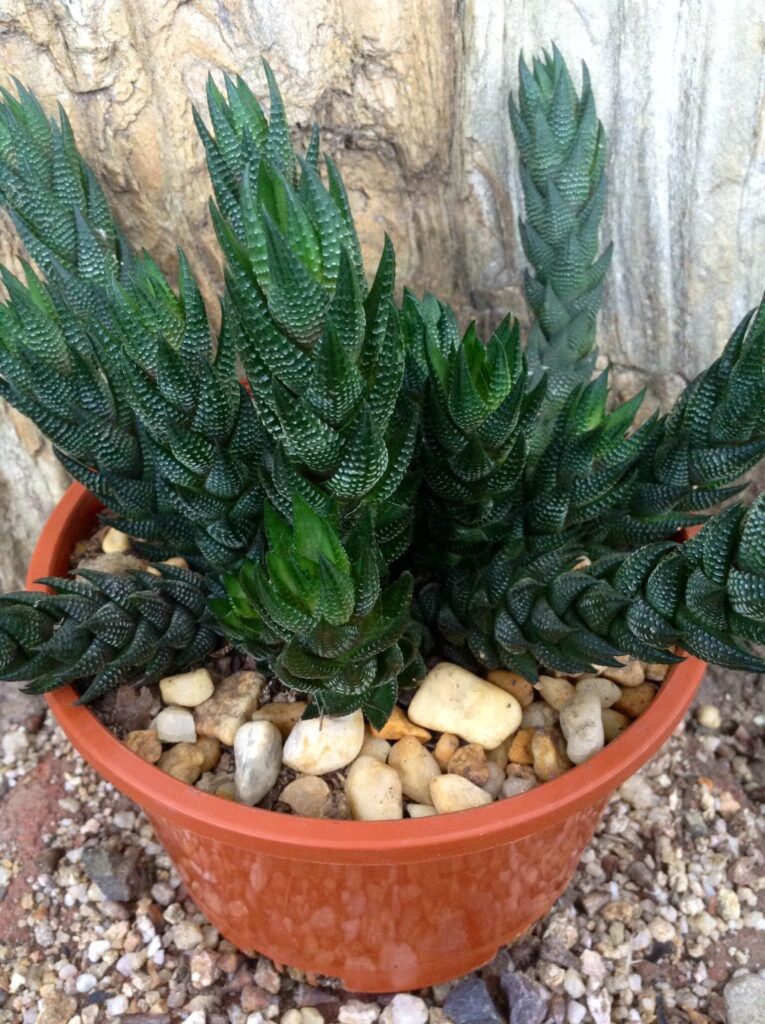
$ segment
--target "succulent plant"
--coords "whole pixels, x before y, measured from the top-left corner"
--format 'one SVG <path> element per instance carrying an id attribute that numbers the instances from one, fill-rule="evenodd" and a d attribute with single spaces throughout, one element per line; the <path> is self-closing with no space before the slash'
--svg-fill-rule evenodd
<path id="1" fill-rule="evenodd" d="M 679 648 L 731 667 L 764 668 L 749 646 L 765 641 L 765 504 L 708 510 L 738 494 L 742 477 L 765 453 L 765 306 L 747 315 L 716 362 L 687 387 L 669 413 L 637 421 L 642 395 L 616 406 L 609 402 L 608 372 L 594 376 L 595 324 L 611 250 L 598 251 L 604 199 L 605 140 L 586 71 L 578 94 L 556 49 L 520 69 L 519 97 L 509 103 L 526 206 L 521 235 L 531 265 L 525 288 L 533 319 L 524 347 L 518 322 L 508 316 L 486 342 L 435 295 L 396 297 L 394 246 L 386 237 L 369 284 L 346 191 L 335 163 L 321 156 L 316 126 L 302 155 L 295 146 L 276 82 L 266 66 L 269 114 L 241 79 L 208 84 L 209 124 L 195 111 L 214 190 L 212 217 L 226 263 L 221 328 L 214 339 L 201 294 L 182 253 L 177 295 L 148 254 L 134 254 L 110 213 L 95 177 L 77 151 L 65 115 L 52 123 L 22 85 L 0 103 L 0 192 L 38 269 L 25 267 L 23 282 L 3 271 L 9 299 L 0 309 L 0 393 L 49 435 L 63 464 L 106 504 L 105 521 L 132 535 L 137 553 L 151 558 L 185 555 L 195 571 L 168 566 L 113 575 L 84 570 L 65 580 L 43 580 L 55 593 L 16 593 L 0 600 L 0 674 L 21 677 L 35 693 L 78 679 L 86 701 L 119 683 L 150 680 L 201 661 L 225 639 L 310 700 L 308 715 L 362 710 L 379 727 L 391 712 L 400 686 L 416 685 L 432 655 L 479 669 L 507 667 L 534 679 L 540 667 L 576 673 L 627 655 L 672 664 Z M 677 530 L 698 523 L 702 532 L 681 545 Z"/>
<path id="2" fill-rule="evenodd" d="M 53 594 L 37 591 L 13 593 L 0 597 L 0 679 L 28 680 L 27 693 L 43 693 L 77 679 L 85 683 L 82 699 L 86 703 L 122 683 L 153 683 L 168 673 L 204 658 L 222 644 L 221 633 L 208 609 L 209 594 L 203 577 L 189 570 L 163 564 L 155 567 L 156 575 L 141 570 L 118 575 L 82 568 L 75 578 L 48 578 L 38 581 L 52 588 Z"/>
<path id="3" fill-rule="evenodd" d="M 232 641 L 256 657 L 267 662 L 272 672 L 287 685 L 311 694 L 316 712 L 345 713 L 361 706 L 371 723 L 381 729 L 395 705 L 397 686 L 406 676 L 410 681 L 424 673 L 416 627 L 411 623 L 412 576 L 405 571 L 393 582 L 383 586 L 381 579 L 387 569 L 375 544 L 371 510 L 358 517 L 342 542 L 337 525 L 316 513 L 305 500 L 296 495 L 290 523 L 268 504 L 265 515 L 267 553 L 264 562 L 246 561 L 238 571 L 225 579 L 227 598 L 212 601 L 220 623 Z"/>
<path id="4" fill-rule="evenodd" d="M 534 436 L 541 443 L 558 409 L 575 385 L 588 381 L 595 362 L 595 321 L 601 302 L 603 281 L 612 258 L 610 245 L 598 256 L 600 222 L 605 200 L 606 143 L 604 130 L 597 116 L 588 70 L 584 64 L 582 92 L 578 96 L 562 56 L 556 47 L 533 60 L 531 70 L 520 57 L 518 98 L 509 97 L 510 118 L 519 155 L 526 219 L 520 223 L 521 239 L 532 269 L 525 276 L 526 296 L 534 316 L 527 343 L 527 356 L 534 380 L 547 377 L 547 403 L 535 426 Z"/>

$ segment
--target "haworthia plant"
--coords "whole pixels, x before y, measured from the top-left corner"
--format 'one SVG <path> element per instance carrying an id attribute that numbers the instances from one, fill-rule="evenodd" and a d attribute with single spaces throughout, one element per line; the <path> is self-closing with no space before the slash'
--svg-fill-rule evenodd
<path id="1" fill-rule="evenodd" d="M 212 217 L 226 263 L 221 328 L 214 339 L 199 288 L 181 252 L 177 293 L 147 254 L 134 254 L 74 141 L 65 114 L 53 123 L 22 85 L 0 102 L 0 193 L 37 268 L 26 265 L 22 281 L 3 271 L 8 299 L 0 308 L 0 393 L 48 434 L 65 466 L 106 504 L 105 520 L 131 534 L 139 556 L 185 555 L 195 567 L 113 575 L 85 570 L 52 585 L 54 594 L 20 593 L 0 599 L 0 673 L 40 693 L 75 678 L 87 700 L 122 682 L 150 681 L 203 660 L 224 641 L 253 656 L 286 685 L 310 698 L 309 714 L 363 711 L 377 727 L 391 714 L 400 686 L 416 685 L 428 658 L 445 657 L 479 669 L 509 667 L 533 680 L 540 668 L 577 673 L 626 655 L 675 662 L 678 648 L 731 667 L 764 668 L 751 647 L 765 640 L 765 505 L 706 511 L 740 492 L 743 476 L 765 453 L 765 312 L 762 306 L 745 317 L 718 360 L 686 388 L 669 413 L 638 420 L 641 396 L 613 405 L 606 371 L 593 378 L 596 317 L 611 253 L 598 242 L 604 199 L 605 140 L 586 69 L 578 92 L 557 49 L 521 67 L 518 95 L 509 102 L 525 200 L 521 234 L 530 265 L 525 287 L 534 320 L 525 343 L 517 321 L 509 315 L 485 341 L 436 296 L 397 292 L 393 244 L 385 237 L 371 275 L 365 270 L 348 194 L 314 127 L 305 150 L 297 148 L 274 76 L 266 66 L 267 111 L 243 80 L 208 81 L 208 118 L 194 111 L 213 185 Z M 680 545 L 678 527 L 704 523 L 697 537 Z"/>
<path id="2" fill-rule="evenodd" d="M 53 588 L 53 595 L 40 591 L 13 593 L 0 597 L 0 679 L 28 679 L 27 693 L 43 693 L 76 679 L 84 682 L 83 701 L 91 700 L 123 682 L 150 683 L 205 657 L 222 644 L 221 633 L 207 607 L 209 597 L 204 577 L 185 569 L 162 564 L 155 568 L 156 575 L 140 570 L 117 576 L 89 569 L 80 569 L 76 578 L 39 580 Z"/>
<path id="3" fill-rule="evenodd" d="M 520 224 L 522 243 L 531 268 L 525 275 L 526 296 L 534 316 L 527 344 L 527 356 L 533 379 L 548 378 L 547 401 L 532 434 L 535 446 L 546 437 L 550 423 L 572 389 L 589 378 L 595 361 L 595 321 L 601 303 L 603 281 L 611 259 L 610 245 L 598 256 L 600 223 L 605 199 L 606 140 L 603 128 L 597 117 L 588 70 L 584 66 L 582 91 L 578 95 L 559 50 L 555 49 L 533 60 L 531 70 L 520 58 L 518 98 L 509 98 L 510 118 L 519 154 L 521 181 L 525 205 L 525 218 Z"/>

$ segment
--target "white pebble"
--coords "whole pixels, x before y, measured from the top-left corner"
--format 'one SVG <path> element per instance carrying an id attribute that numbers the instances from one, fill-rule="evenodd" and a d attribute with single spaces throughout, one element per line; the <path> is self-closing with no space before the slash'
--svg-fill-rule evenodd
<path id="1" fill-rule="evenodd" d="M 349 715 L 338 717 L 324 716 L 307 720 L 302 718 L 292 729 L 284 745 L 283 760 L 285 765 L 303 774 L 322 775 L 344 768 L 358 756 L 365 738 L 364 715 L 358 710 Z"/>
<path id="2" fill-rule="evenodd" d="M 586 1001 L 587 1007 L 592 1017 L 595 1024 L 612 1024 L 612 997 L 606 989 L 600 989 L 599 991 L 588 994 Z"/>
<path id="3" fill-rule="evenodd" d="M 637 810 L 644 810 L 653 806 L 657 801 L 657 797 L 650 785 L 641 775 L 635 775 L 625 781 L 620 788 L 619 793 L 620 797 Z"/>
<path id="4" fill-rule="evenodd" d="M 199 926 L 191 921 L 182 921 L 173 927 L 172 932 L 172 941 L 179 950 L 186 951 L 194 948 L 203 941 L 203 934 Z"/>
<path id="5" fill-rule="evenodd" d="M 146 950 L 138 950 L 125 953 L 117 961 L 115 965 L 116 970 L 125 977 L 132 977 L 142 967 L 146 960 Z"/>
<path id="6" fill-rule="evenodd" d="M 352 999 L 339 1008 L 338 1019 L 341 1024 L 375 1024 L 380 1015 L 380 1007 L 374 1002 L 367 1003 L 356 999 Z"/>
<path id="7" fill-rule="evenodd" d="M 16 762 L 27 751 L 29 744 L 27 733 L 23 728 L 18 728 L 7 732 L 3 735 L 0 745 L 2 748 L 4 763 L 10 765 Z"/>
<path id="8" fill-rule="evenodd" d="M 162 709 L 154 719 L 151 724 L 161 742 L 172 743 L 186 742 L 195 743 L 197 738 L 193 715 L 189 709 L 173 706 Z"/>
<path id="9" fill-rule="evenodd" d="M 102 959 L 103 955 L 111 948 L 111 944 L 109 940 L 105 939 L 94 940 L 89 943 L 87 953 L 88 960 L 92 963 L 95 963 Z"/>
<path id="10" fill-rule="evenodd" d="M 235 776 L 236 796 L 238 801 L 249 806 L 254 806 L 265 796 L 274 785 L 280 772 L 282 760 L 282 739 L 280 731 L 273 723 L 266 720 L 259 720 L 246 723 L 237 730 L 234 741 Z"/>
<path id="11" fill-rule="evenodd" d="M 424 1001 L 419 997 L 403 993 L 405 994 L 397 994 L 383 1012 L 382 1019 L 387 1024 L 425 1024 L 428 1020 L 428 1008 Z"/>
<path id="12" fill-rule="evenodd" d="M 106 1011 L 110 1018 L 118 1017 L 127 1011 L 129 1003 L 128 999 L 124 994 L 119 994 L 105 1001 Z"/>
<path id="13" fill-rule="evenodd" d="M 76 979 L 76 988 L 77 992 L 84 994 L 92 991 L 96 987 L 97 981 L 96 977 L 92 974 L 88 973 L 83 973 Z"/>
<path id="14" fill-rule="evenodd" d="M 584 950 L 581 955 L 582 971 L 585 975 L 600 983 L 604 982 L 606 975 L 606 967 L 603 959 L 600 954 L 593 950 Z"/>
<path id="15" fill-rule="evenodd" d="M 48 922 L 43 921 L 37 923 L 34 928 L 34 932 L 36 943 L 40 946 L 44 948 L 48 947 L 54 944 L 55 940 L 54 934 L 52 929 Z"/>
<path id="16" fill-rule="evenodd" d="M 586 1009 L 581 1003 L 571 1000 L 567 1006 L 567 1016 L 566 1018 L 567 1024 L 581 1024 L 587 1013 Z"/>
<path id="17" fill-rule="evenodd" d="M 586 987 L 579 973 L 572 968 L 567 968 L 563 981 L 563 987 L 567 994 L 574 999 L 578 999 L 585 995 Z"/>
<path id="18" fill-rule="evenodd" d="M 578 696 L 570 703 L 560 709 L 560 725 L 567 742 L 566 752 L 570 760 L 575 764 L 581 764 L 603 749 L 605 741 L 600 698 L 593 692 Z"/>
<path id="19" fill-rule="evenodd" d="M 187 1016 L 183 1018 L 181 1024 L 207 1024 L 207 1015 L 205 1010 L 201 1009 L 197 1009 Z"/>

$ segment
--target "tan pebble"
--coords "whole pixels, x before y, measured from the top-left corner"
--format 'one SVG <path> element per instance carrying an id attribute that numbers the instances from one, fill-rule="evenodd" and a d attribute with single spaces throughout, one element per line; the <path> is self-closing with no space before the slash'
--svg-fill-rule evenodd
<path id="1" fill-rule="evenodd" d="M 328 784 L 321 777 L 308 775 L 299 777 L 288 784 L 280 793 L 279 800 L 288 805 L 296 815 L 313 818 L 319 818 L 323 817 L 327 808 L 331 792 Z"/>
<path id="2" fill-rule="evenodd" d="M 409 719 L 427 729 L 455 734 L 468 743 L 477 743 L 486 749 L 496 747 L 520 726 L 522 709 L 515 697 L 459 666 L 448 662 L 441 662 L 432 668 L 421 682 L 408 708 Z"/>
<path id="3" fill-rule="evenodd" d="M 655 941 L 664 943 L 674 941 L 676 937 L 676 930 L 674 925 L 663 917 L 657 915 L 649 922 L 648 929 Z"/>
<path id="4" fill-rule="evenodd" d="M 568 758 L 565 752 L 563 738 L 557 730 L 536 730 L 532 738 L 532 752 L 534 772 L 541 781 L 549 781 L 558 777 L 572 767 L 572 763 Z"/>
<path id="5" fill-rule="evenodd" d="M 301 1014 L 302 1024 L 324 1024 L 325 1018 L 316 1007 L 302 1007 L 300 1011 Z"/>
<path id="6" fill-rule="evenodd" d="M 556 710 L 542 700 L 538 700 L 533 703 L 523 711 L 521 726 L 525 728 L 539 728 L 543 729 L 550 728 L 555 725 L 558 719 L 558 714 Z"/>
<path id="7" fill-rule="evenodd" d="M 595 666 L 599 674 L 621 686 L 632 687 L 641 685 L 645 678 L 644 666 L 641 662 L 634 660 L 629 660 L 628 656 L 620 656 L 617 660 L 623 663 L 621 667 Z"/>
<path id="8" fill-rule="evenodd" d="M 387 722 L 380 731 L 370 726 L 371 735 L 378 738 L 395 741 L 407 736 L 413 736 L 423 743 L 427 743 L 432 738 L 431 733 L 412 722 L 401 708 L 396 706 Z"/>
<path id="9" fill-rule="evenodd" d="M 284 739 L 288 736 L 296 724 L 301 718 L 307 706 L 306 701 L 297 701 L 291 702 L 281 701 L 264 704 L 252 714 L 252 720 L 266 720 L 272 722 L 279 730 Z"/>
<path id="10" fill-rule="evenodd" d="M 189 563 L 183 556 L 174 556 L 164 560 L 161 564 L 188 570 L 189 568 Z"/>
<path id="11" fill-rule="evenodd" d="M 487 761 L 496 764 L 503 772 L 508 762 L 508 755 L 514 738 L 517 732 L 504 740 L 501 744 L 496 747 L 486 751 L 486 757 Z"/>
<path id="12" fill-rule="evenodd" d="M 403 737 L 393 745 L 388 758 L 388 764 L 397 771 L 401 779 L 402 790 L 405 796 L 414 803 L 430 803 L 430 783 L 441 774 L 441 770 L 433 755 L 416 737 L 411 735 Z"/>
<path id="13" fill-rule="evenodd" d="M 182 742 L 176 744 L 164 753 L 163 753 L 158 762 L 158 767 L 179 781 L 194 785 L 202 773 L 205 756 L 204 752 L 196 743 Z"/>
<path id="14" fill-rule="evenodd" d="M 595 694 L 603 708 L 609 708 L 619 699 L 621 692 L 617 684 L 607 678 L 599 676 L 585 676 L 576 683 L 576 696 L 580 697 L 590 693 Z"/>
<path id="15" fill-rule="evenodd" d="M 664 681 L 671 666 L 663 663 L 643 663 L 645 679 L 655 682 L 660 682 Z"/>
<path id="16" fill-rule="evenodd" d="M 699 707 L 696 712 L 696 717 L 699 724 L 706 728 L 713 730 L 718 730 L 722 723 L 720 711 L 715 705 L 706 704 Z"/>
<path id="17" fill-rule="evenodd" d="M 477 744 L 471 743 L 457 749 L 448 763 L 446 772 L 467 778 L 477 786 L 482 787 L 489 781 L 489 770 L 484 749 Z"/>
<path id="18" fill-rule="evenodd" d="M 158 762 L 162 754 L 162 745 L 154 728 L 144 730 L 134 730 L 127 734 L 124 741 L 126 746 L 134 753 L 149 763 L 154 764 Z"/>
<path id="19" fill-rule="evenodd" d="M 532 752 L 532 740 L 536 730 L 531 728 L 520 728 L 514 737 L 508 753 L 508 760 L 515 764 L 532 765 L 534 760 Z"/>
<path id="20" fill-rule="evenodd" d="M 439 814 L 469 809 L 487 805 L 493 802 L 491 796 L 462 776 L 447 774 L 440 776 L 431 783 L 430 790 L 432 804 Z"/>
<path id="21" fill-rule="evenodd" d="M 621 712 L 633 719 L 638 718 L 651 703 L 657 692 L 657 687 L 650 683 L 641 683 L 640 685 L 623 688 L 620 699 L 613 706 L 614 710 Z"/>
<path id="22" fill-rule="evenodd" d="M 536 776 L 532 767 L 525 765 L 511 763 L 507 765 L 506 772 L 506 777 L 520 778 L 535 781 L 536 781 Z"/>
<path id="23" fill-rule="evenodd" d="M 448 733 L 443 733 L 439 738 L 434 749 L 434 756 L 442 771 L 446 771 L 446 766 L 456 750 L 458 749 L 460 741 L 456 735 Z"/>
<path id="24" fill-rule="evenodd" d="M 192 708 L 199 706 L 209 699 L 214 691 L 214 685 L 212 677 L 207 669 L 202 668 L 165 677 L 159 680 L 160 691 L 163 702 L 167 705 Z"/>
<path id="25" fill-rule="evenodd" d="M 619 921 L 628 926 L 634 918 L 637 909 L 635 905 L 627 900 L 619 899 L 607 903 L 600 912 L 602 917 L 609 922 Z"/>
<path id="26" fill-rule="evenodd" d="M 157 564 L 164 565 L 189 570 L 190 566 L 187 560 L 181 556 L 173 556 Z M 147 571 L 151 574 L 158 577 L 162 575 L 161 571 L 156 566 L 152 565 L 147 567 Z"/>
<path id="27" fill-rule="evenodd" d="M 236 797 L 234 773 L 230 772 L 222 773 L 207 771 L 200 778 L 196 783 L 196 788 L 215 796 L 234 801 Z"/>
<path id="28" fill-rule="evenodd" d="M 102 539 L 101 544 L 102 551 L 108 554 L 123 553 L 129 551 L 131 547 L 131 541 L 129 535 L 112 527 L 107 530 Z"/>
<path id="29" fill-rule="evenodd" d="M 435 807 L 429 804 L 409 803 L 407 806 L 407 811 L 411 819 L 423 818 L 433 816 L 437 814 Z"/>
<path id="30" fill-rule="evenodd" d="M 608 743 L 617 738 L 628 727 L 631 722 L 630 718 L 622 713 L 611 708 L 604 708 L 601 713 L 604 731 L 605 742 Z"/>
<path id="31" fill-rule="evenodd" d="M 383 764 L 373 757 L 366 756 L 357 758 L 350 767 L 346 780 L 345 792 L 352 816 L 356 820 L 366 821 L 379 820 L 397 820 L 403 817 L 402 783 L 399 774 L 393 767 Z"/>
<path id="32" fill-rule="evenodd" d="M 541 675 L 537 684 L 537 688 L 545 702 L 556 710 L 560 710 L 574 698 L 576 691 L 573 685 L 566 679 L 545 675 Z"/>
<path id="33" fill-rule="evenodd" d="M 359 756 L 370 756 L 374 757 L 382 763 L 387 763 L 391 748 L 391 744 L 386 740 L 373 735 L 367 730 Z"/>
<path id="34" fill-rule="evenodd" d="M 201 750 L 204 756 L 204 761 L 202 765 L 202 772 L 207 772 L 214 768 L 220 759 L 221 753 L 221 746 L 220 742 L 216 737 L 199 737 L 195 745 Z"/>
<path id="35" fill-rule="evenodd" d="M 194 716 L 197 734 L 214 736 L 227 746 L 233 746 L 235 735 L 240 726 L 244 724 L 256 709 L 264 678 L 259 672 L 244 670 L 227 677 L 219 683 L 211 697 L 195 709 Z"/>
<path id="36" fill-rule="evenodd" d="M 514 672 L 506 670 L 491 670 L 487 676 L 488 681 L 499 687 L 514 696 L 524 708 L 531 704 L 534 698 L 534 692 L 532 684 L 523 677 Z"/>

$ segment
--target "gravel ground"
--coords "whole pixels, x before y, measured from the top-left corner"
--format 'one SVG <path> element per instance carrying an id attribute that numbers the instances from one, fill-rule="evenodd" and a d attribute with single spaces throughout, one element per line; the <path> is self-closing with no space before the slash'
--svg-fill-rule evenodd
<path id="1" fill-rule="evenodd" d="M 0 696 L 0 718 L 4 723 L 0 772 L 0 1024 L 266 1024 L 376 1024 L 502 1024 L 610 1024 L 620 1021 L 761 1024 L 765 1019 L 765 824 L 761 815 L 765 791 L 765 691 L 755 678 L 719 674 L 706 682 L 695 713 L 650 765 L 617 793 L 572 882 L 551 913 L 524 940 L 502 950 L 488 968 L 447 985 L 395 997 L 349 995 L 329 981 L 239 954 L 194 908 L 142 814 L 81 762 L 37 701 L 19 696 L 8 685 Z M 711 702 L 720 709 L 720 722 L 698 709 Z"/>

